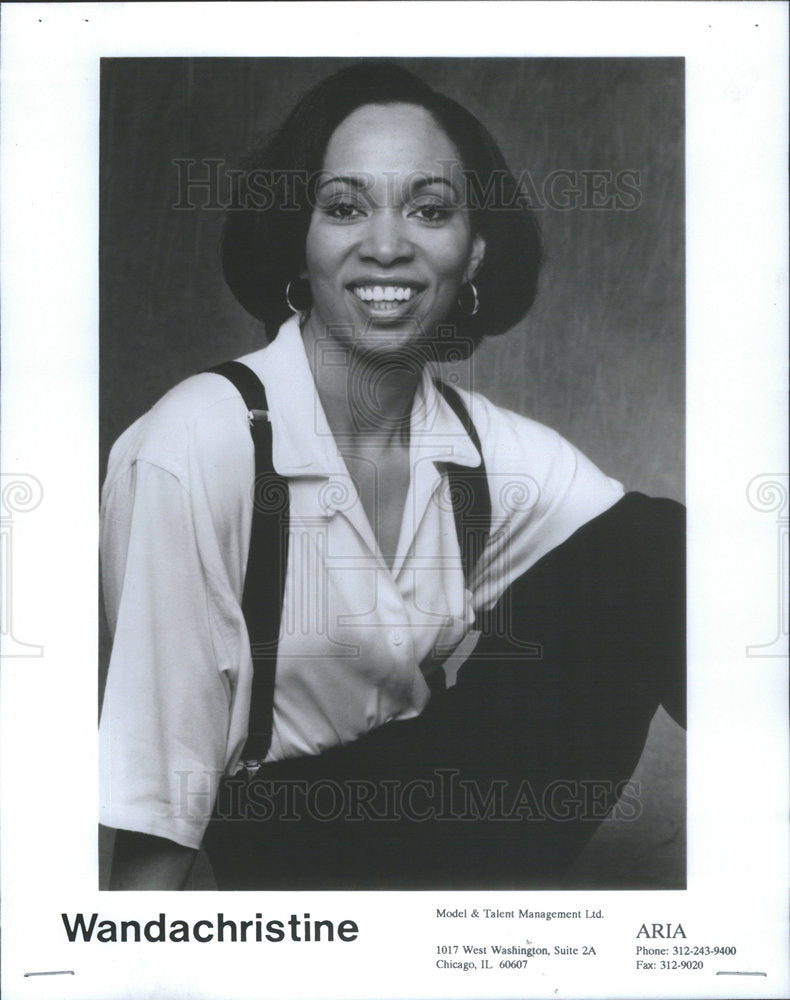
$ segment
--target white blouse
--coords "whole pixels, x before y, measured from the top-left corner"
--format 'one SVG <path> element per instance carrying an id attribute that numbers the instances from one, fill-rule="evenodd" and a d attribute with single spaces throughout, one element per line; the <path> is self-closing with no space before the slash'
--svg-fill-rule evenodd
<path id="1" fill-rule="evenodd" d="M 410 434 L 411 479 L 394 564 L 388 567 L 328 426 L 294 316 L 270 346 L 241 359 L 257 373 L 266 387 L 273 432 L 274 469 L 289 480 L 291 534 L 278 656 L 270 760 L 315 753 L 352 740 L 389 721 L 417 716 L 431 696 L 419 664 L 432 652 L 446 655 L 466 637 L 477 611 L 492 607 L 511 581 L 622 496 L 622 489 L 555 432 L 471 393 L 461 392 L 481 439 L 492 503 L 492 535 L 467 590 L 445 478 L 436 463 L 479 466 L 480 454 L 426 372 L 415 397 Z M 105 604 L 114 640 L 101 723 L 101 821 L 107 825 L 161 836 L 197 848 L 212 810 L 217 776 L 236 767 L 247 733 L 252 667 L 241 601 L 251 524 L 254 459 L 244 403 L 225 377 L 203 373 L 178 385 L 121 436 L 112 450 L 102 497 L 102 562 Z"/>

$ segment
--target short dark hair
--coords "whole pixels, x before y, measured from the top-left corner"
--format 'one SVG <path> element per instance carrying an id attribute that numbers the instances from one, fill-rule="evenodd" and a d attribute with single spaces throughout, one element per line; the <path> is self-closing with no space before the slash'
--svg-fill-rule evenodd
<path id="1" fill-rule="evenodd" d="M 485 260 L 474 278 L 481 304 L 475 317 L 460 309 L 448 318 L 460 336 L 478 344 L 484 335 L 503 334 L 527 313 L 535 298 L 541 259 L 540 233 L 533 213 L 517 198 L 517 185 L 495 140 L 473 114 L 445 95 L 439 93 L 403 67 L 385 60 L 369 60 L 341 69 L 308 91 L 262 148 L 248 158 L 244 168 L 271 182 L 265 207 L 245 207 L 228 214 L 223 235 L 222 264 L 226 282 L 245 309 L 264 323 L 267 337 L 271 340 L 290 313 L 285 296 L 286 285 L 304 271 L 306 238 L 314 202 L 309 195 L 309 185 L 274 183 L 274 179 L 316 178 L 320 174 L 329 140 L 339 125 L 357 108 L 371 104 L 410 103 L 424 108 L 435 118 L 459 151 L 469 190 L 472 231 L 486 240 Z"/>

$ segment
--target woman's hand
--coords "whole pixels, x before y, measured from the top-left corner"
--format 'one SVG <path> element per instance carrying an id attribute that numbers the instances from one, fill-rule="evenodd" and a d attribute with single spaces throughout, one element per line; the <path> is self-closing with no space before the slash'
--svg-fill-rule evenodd
<path id="1" fill-rule="evenodd" d="M 110 879 L 110 890 L 181 890 L 185 886 L 197 853 L 194 849 L 188 848 L 166 839 L 147 834 L 118 829 L 116 835 Z"/>

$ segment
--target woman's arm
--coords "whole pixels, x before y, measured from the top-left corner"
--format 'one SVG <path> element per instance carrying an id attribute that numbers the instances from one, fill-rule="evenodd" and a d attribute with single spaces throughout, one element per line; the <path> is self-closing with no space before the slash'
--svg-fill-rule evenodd
<path id="1" fill-rule="evenodd" d="M 116 835 L 110 879 L 110 890 L 180 890 L 184 888 L 198 852 L 169 840 L 147 834 L 118 829 Z"/>
<path id="2" fill-rule="evenodd" d="M 212 528 L 198 522 L 191 494 L 174 474 L 140 459 L 105 491 L 102 530 L 102 561 L 105 602 L 114 638 L 100 725 L 100 822 L 113 829 L 142 831 L 166 841 L 198 848 L 212 811 L 217 779 L 223 771 L 228 737 L 229 692 L 217 667 L 215 643 L 223 644 L 224 635 L 215 636 L 210 614 L 213 600 L 199 542 Z"/>

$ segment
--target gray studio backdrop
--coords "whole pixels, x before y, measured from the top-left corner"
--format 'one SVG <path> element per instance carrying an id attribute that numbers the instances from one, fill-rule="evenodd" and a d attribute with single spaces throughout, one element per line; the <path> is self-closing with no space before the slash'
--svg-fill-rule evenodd
<path id="1" fill-rule="evenodd" d="M 470 109 L 487 125 L 501 146 L 512 171 L 532 184 L 548 258 L 537 303 L 524 322 L 509 334 L 486 342 L 473 360 L 474 386 L 492 399 L 557 429 L 627 488 L 682 499 L 684 379 L 683 63 L 678 59 L 412 59 L 400 61 Z M 349 60 L 307 59 L 105 59 L 102 70 L 101 381 L 103 469 L 111 440 L 178 380 L 209 365 L 264 345 L 263 328 L 242 310 L 225 286 L 218 267 L 221 210 L 179 210 L 179 159 L 222 159 L 234 167 L 255 140 L 276 126 L 304 90 Z M 192 176 L 206 175 L 198 162 Z"/>
<path id="2" fill-rule="evenodd" d="M 684 464 L 684 63 L 678 58 L 513 59 L 396 59 L 476 114 L 491 131 L 538 213 L 547 256 L 537 303 L 525 320 L 506 335 L 484 342 L 462 377 L 497 403 L 526 414 L 558 430 L 626 488 L 682 500 Z M 305 89 L 352 59 L 133 59 L 103 59 L 101 103 L 101 469 L 114 439 L 172 385 L 193 372 L 265 345 L 262 326 L 243 311 L 224 284 L 218 262 L 223 212 L 216 208 L 182 209 L 183 160 L 193 160 L 192 177 L 206 176 L 206 159 L 237 167 L 245 152 L 279 123 Z M 651 875 L 669 886 L 683 881 L 677 834 L 682 825 L 682 762 L 678 736 L 668 721 L 651 740 L 664 770 L 652 783 L 660 794 L 652 819 L 660 837 L 676 845 Z"/>

